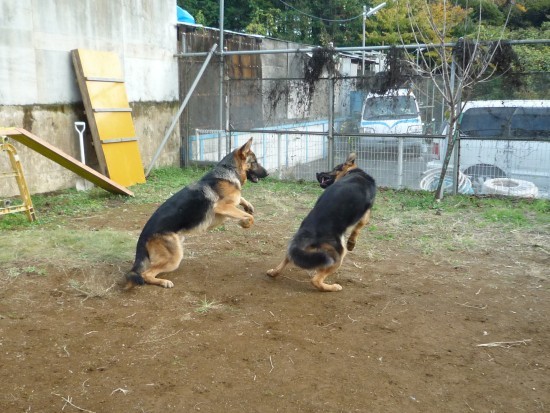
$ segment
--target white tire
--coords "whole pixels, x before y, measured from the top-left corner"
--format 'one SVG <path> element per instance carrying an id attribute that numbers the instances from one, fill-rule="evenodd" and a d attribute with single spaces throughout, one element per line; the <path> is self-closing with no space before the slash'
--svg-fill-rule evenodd
<path id="1" fill-rule="evenodd" d="M 523 180 L 507 178 L 495 178 L 493 179 L 489 179 L 484 182 L 482 186 L 482 193 L 487 194 L 496 194 L 519 197 L 532 197 L 534 198 L 538 196 L 538 189 L 532 182 Z"/>

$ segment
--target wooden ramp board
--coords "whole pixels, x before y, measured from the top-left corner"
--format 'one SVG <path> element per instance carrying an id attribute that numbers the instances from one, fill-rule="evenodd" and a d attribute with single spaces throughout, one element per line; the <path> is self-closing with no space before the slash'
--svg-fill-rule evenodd
<path id="1" fill-rule="evenodd" d="M 23 144 L 73 172 L 100 187 L 110 192 L 130 196 L 134 196 L 133 192 L 122 186 L 72 157 L 35 135 L 22 128 L 0 128 L 0 136 L 7 136 Z"/>
<path id="2" fill-rule="evenodd" d="M 123 73 L 119 58 L 115 53 L 95 50 L 76 49 L 72 51 L 73 61 L 89 124 L 101 171 L 119 184 L 126 186 L 145 182 L 145 177 L 132 117 L 123 77 Z"/>

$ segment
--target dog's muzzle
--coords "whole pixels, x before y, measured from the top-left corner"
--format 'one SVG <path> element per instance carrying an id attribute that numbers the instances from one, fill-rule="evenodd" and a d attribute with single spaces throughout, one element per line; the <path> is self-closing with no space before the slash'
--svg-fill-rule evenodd
<path id="1" fill-rule="evenodd" d="M 320 185 L 323 189 L 328 187 L 329 186 L 334 183 L 335 177 L 328 173 L 323 172 L 319 173 L 316 173 L 316 178 Z"/>
<path id="2" fill-rule="evenodd" d="M 247 173 L 247 179 L 256 184 L 259 180 L 268 176 L 268 172 L 262 167 L 263 168 L 258 168 L 255 170 L 248 170 Z"/>

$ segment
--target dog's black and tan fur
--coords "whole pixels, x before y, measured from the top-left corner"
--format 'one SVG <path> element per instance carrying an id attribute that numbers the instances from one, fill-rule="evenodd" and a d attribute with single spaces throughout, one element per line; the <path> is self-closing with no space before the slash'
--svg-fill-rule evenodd
<path id="1" fill-rule="evenodd" d="M 247 180 L 254 182 L 267 176 L 267 172 L 258 162 L 251 148 L 252 137 L 246 144 L 227 155 L 208 173 L 196 183 L 185 187 L 167 200 L 156 210 L 145 225 L 138 240 L 134 264 L 130 272 L 126 274 L 126 288 L 146 283 L 157 285 L 167 288 L 172 288 L 174 284 L 169 280 L 157 278 L 158 274 L 177 270 L 183 257 L 183 246 L 184 234 L 191 232 L 204 230 L 221 225 L 228 218 L 239 220 L 240 227 L 249 228 L 254 224 L 254 207 L 240 195 L 242 186 Z M 237 208 L 239 204 L 244 210 Z"/>
<path id="2" fill-rule="evenodd" d="M 273 277 L 277 277 L 290 262 L 301 268 L 315 271 L 311 281 L 313 285 L 322 291 L 339 291 L 343 288 L 338 284 L 327 284 L 323 281 L 339 268 L 347 252 L 354 249 L 360 230 L 368 223 L 375 196 L 376 188 L 374 179 L 356 165 L 356 156 L 352 153 L 344 163 L 337 166 L 329 173 L 317 173 L 317 180 L 325 190 L 304 220 L 290 243 L 286 256 L 280 264 L 274 269 L 269 270 L 267 274 Z M 352 229 L 346 245 L 344 245 L 344 237 L 347 229 Z"/>

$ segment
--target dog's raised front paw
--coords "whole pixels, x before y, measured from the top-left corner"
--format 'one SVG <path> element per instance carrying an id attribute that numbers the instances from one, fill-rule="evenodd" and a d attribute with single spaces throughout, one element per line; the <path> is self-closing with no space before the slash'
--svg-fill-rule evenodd
<path id="1" fill-rule="evenodd" d="M 246 204 L 248 205 L 244 205 L 243 207 L 245 211 L 246 212 L 252 215 L 253 215 L 255 210 L 254 211 L 254 207 L 250 204 Z"/>
<path id="2" fill-rule="evenodd" d="M 249 228 L 253 225 L 254 221 L 253 217 L 252 216 L 250 217 L 241 219 L 239 223 L 242 228 Z"/>

